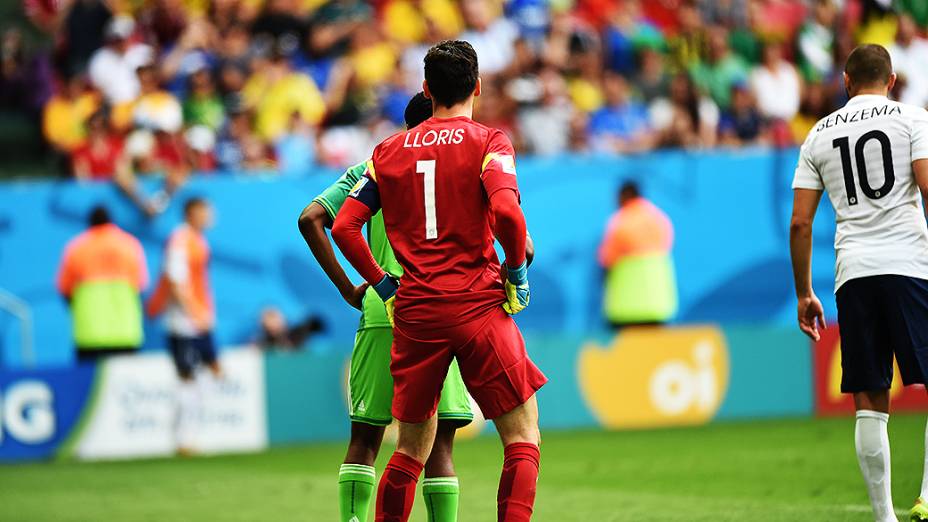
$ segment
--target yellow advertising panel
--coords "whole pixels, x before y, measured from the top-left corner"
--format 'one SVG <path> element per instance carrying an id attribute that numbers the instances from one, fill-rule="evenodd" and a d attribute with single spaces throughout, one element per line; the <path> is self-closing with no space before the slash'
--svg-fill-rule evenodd
<path id="1" fill-rule="evenodd" d="M 580 350 L 578 364 L 578 380 L 584 399 L 594 415 L 605 428 L 642 428 L 705 424 L 713 418 L 725 397 L 729 378 L 729 359 L 725 338 L 720 329 L 710 326 L 700 326 L 669 329 L 654 327 L 628 328 L 617 335 L 610 346 L 604 348 L 590 343 Z"/>

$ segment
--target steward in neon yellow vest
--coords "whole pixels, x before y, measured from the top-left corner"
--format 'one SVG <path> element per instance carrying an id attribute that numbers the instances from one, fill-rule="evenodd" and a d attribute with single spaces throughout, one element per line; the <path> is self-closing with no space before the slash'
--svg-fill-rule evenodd
<path id="1" fill-rule="evenodd" d="M 607 271 L 604 294 L 604 316 L 615 327 L 639 324 L 657 324 L 669 321 L 676 314 L 678 303 L 674 268 L 671 255 L 673 240 L 673 227 L 668 217 L 659 209 L 640 195 L 637 186 L 627 182 L 620 191 L 619 198 L 620 209 L 610 218 L 599 252 L 600 263 Z"/>
<path id="2" fill-rule="evenodd" d="M 91 214 L 90 228 L 70 241 L 65 250 L 59 271 L 57 285 L 60 292 L 69 302 L 72 314 L 73 336 L 79 358 L 92 357 L 100 353 L 137 349 L 144 342 L 140 293 L 147 284 L 148 274 L 143 250 L 137 239 L 110 222 L 105 208 L 96 207 Z"/>

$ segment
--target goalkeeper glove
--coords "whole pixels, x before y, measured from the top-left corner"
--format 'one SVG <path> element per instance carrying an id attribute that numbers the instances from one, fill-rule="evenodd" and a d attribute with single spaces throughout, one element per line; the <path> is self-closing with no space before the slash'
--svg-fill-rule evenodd
<path id="1" fill-rule="evenodd" d="M 519 267 L 507 269 L 507 277 L 504 285 L 507 299 L 503 306 L 504 310 L 511 315 L 519 313 L 529 305 L 530 297 L 530 293 L 527 275 L 527 262 L 523 262 Z"/>
<path id="2" fill-rule="evenodd" d="M 395 297 L 399 284 L 399 280 L 389 274 L 385 274 L 382 280 L 372 287 L 383 301 L 385 305 L 386 313 L 392 327 L 394 324 L 394 307 Z"/>

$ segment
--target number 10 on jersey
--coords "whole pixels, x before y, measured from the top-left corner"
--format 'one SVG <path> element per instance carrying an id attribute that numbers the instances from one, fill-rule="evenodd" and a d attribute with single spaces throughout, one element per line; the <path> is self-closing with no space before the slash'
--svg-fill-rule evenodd
<path id="1" fill-rule="evenodd" d="M 858 179 L 861 189 L 869 199 L 879 199 L 887 195 L 893 188 L 895 181 L 891 144 L 888 136 L 880 130 L 872 130 L 862 135 L 858 140 L 854 148 Z M 834 139 L 832 143 L 833 148 L 839 148 L 846 189 L 848 204 L 854 206 L 858 202 L 850 151 L 851 147 L 848 136 Z M 881 148 L 882 163 L 884 171 L 884 180 L 883 185 L 875 189 L 871 186 L 868 176 L 864 147 L 871 140 L 876 140 Z"/>
<path id="2" fill-rule="evenodd" d="M 416 173 L 424 175 L 424 182 L 423 187 L 425 211 L 425 223 L 426 239 L 434 240 L 438 238 L 435 199 L 435 184 L 436 160 L 421 160 L 416 162 Z"/>

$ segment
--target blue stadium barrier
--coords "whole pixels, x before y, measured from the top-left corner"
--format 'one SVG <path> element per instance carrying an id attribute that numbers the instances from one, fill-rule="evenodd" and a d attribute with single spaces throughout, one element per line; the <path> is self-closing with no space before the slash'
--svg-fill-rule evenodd
<path id="1" fill-rule="evenodd" d="M 646 195 L 669 214 L 677 231 L 674 258 L 678 273 L 680 300 L 679 323 L 704 322 L 792 325 L 795 313 L 788 253 L 788 222 L 791 199 L 790 181 L 797 155 L 795 150 L 772 151 L 762 149 L 704 152 L 665 152 L 625 158 L 574 155 L 552 158 L 525 158 L 518 161 L 522 199 L 538 254 L 531 271 L 534 301 L 518 322 L 528 332 L 581 336 L 603 328 L 600 312 L 602 273 L 594 257 L 607 219 L 614 209 L 616 188 L 626 179 L 637 179 Z M 263 306 L 276 305 L 294 321 L 310 313 L 320 315 L 330 327 L 320 346 L 351 340 L 357 315 L 343 303 L 312 258 L 295 228 L 298 212 L 339 174 L 335 171 L 322 169 L 304 177 L 238 176 L 219 174 L 195 178 L 181 190 L 166 213 L 151 221 L 145 219 L 109 184 L 82 184 L 66 181 L 0 183 L 0 287 L 23 299 L 31 307 L 35 334 L 36 360 L 41 367 L 68 365 L 72 360 L 69 314 L 54 286 L 55 272 L 65 243 L 82 230 L 90 207 L 101 202 L 109 206 L 117 223 L 142 240 L 153 279 L 161 266 L 161 249 L 172 228 L 179 222 L 183 200 L 192 195 L 208 197 L 218 209 L 218 224 L 208 235 L 213 248 L 212 281 L 218 307 L 217 339 L 221 345 L 239 345 L 255 336 L 258 315 Z M 831 246 L 834 216 L 825 204 L 815 227 L 814 282 L 830 316 L 835 314 L 831 292 L 834 255 Z M 13 368 L 23 366 L 18 320 L 0 310 L 0 365 Z M 158 323 L 147 324 L 145 350 L 160 350 L 165 343 Z M 160 182 L 149 179 L 143 187 L 153 193 Z"/>

